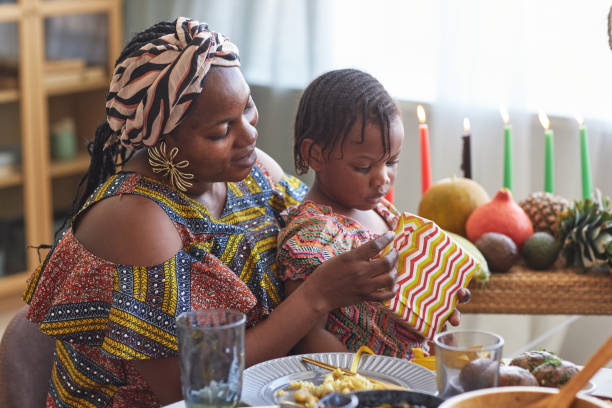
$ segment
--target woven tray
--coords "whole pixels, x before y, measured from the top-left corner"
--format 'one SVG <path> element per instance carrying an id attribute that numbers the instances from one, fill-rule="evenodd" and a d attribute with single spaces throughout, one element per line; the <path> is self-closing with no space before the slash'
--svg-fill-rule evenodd
<path id="1" fill-rule="evenodd" d="M 501 274 L 492 274 L 490 281 L 483 288 L 472 282 L 469 287 L 473 295 L 469 303 L 459 306 L 459 310 L 464 313 L 531 314 L 584 314 L 597 315 L 612 314 L 612 274 L 607 271 L 602 273 L 577 274 L 573 269 L 560 269 L 544 271 L 533 271 L 520 266 L 514 266 L 509 272 Z"/>

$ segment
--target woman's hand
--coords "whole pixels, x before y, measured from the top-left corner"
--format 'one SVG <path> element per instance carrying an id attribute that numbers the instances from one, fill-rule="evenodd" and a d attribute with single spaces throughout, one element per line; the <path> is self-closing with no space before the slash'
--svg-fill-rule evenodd
<path id="1" fill-rule="evenodd" d="M 395 294 L 395 282 L 398 257 L 397 251 L 393 248 L 386 256 L 376 257 L 393 239 L 393 232 L 387 232 L 379 237 L 366 243 L 355 249 L 329 259 L 318 267 L 301 286 L 308 292 L 319 309 L 328 311 L 345 306 L 370 301 L 382 301 L 392 298 Z"/>
<path id="2" fill-rule="evenodd" d="M 461 304 L 469 302 L 471 296 L 471 292 L 466 288 L 462 288 L 457 292 L 458 302 Z M 455 309 L 451 315 L 448 320 L 452 326 L 457 326 L 460 324 L 461 316 L 459 310 Z"/>

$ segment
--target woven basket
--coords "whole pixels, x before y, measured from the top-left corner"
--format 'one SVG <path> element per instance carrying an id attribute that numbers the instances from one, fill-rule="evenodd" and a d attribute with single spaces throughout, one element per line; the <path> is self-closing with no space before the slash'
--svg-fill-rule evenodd
<path id="1" fill-rule="evenodd" d="M 601 273 L 578 274 L 574 269 L 561 269 L 545 271 L 533 271 L 520 266 L 514 266 L 509 272 L 502 274 L 493 274 L 490 281 L 482 288 L 472 280 L 470 287 L 472 294 L 470 302 L 459 306 L 459 310 L 464 313 L 530 314 L 580 314 L 597 315 L 612 314 L 612 276 L 609 272 Z"/>

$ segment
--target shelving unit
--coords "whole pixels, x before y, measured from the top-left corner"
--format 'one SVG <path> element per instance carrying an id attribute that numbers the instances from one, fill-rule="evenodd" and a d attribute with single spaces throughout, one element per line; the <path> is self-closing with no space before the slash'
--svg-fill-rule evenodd
<path id="1" fill-rule="evenodd" d="M 110 73 L 122 45 L 121 0 L 18 0 L 13 3 L 0 3 L 0 24 L 17 23 L 19 49 L 17 89 L 0 89 L 0 110 L 18 105 L 19 119 L 10 125 L 17 130 L 22 162 L 18 167 L 0 170 L 0 203 L 0 221 L 9 216 L 20 215 L 24 224 L 25 246 L 34 246 L 52 242 L 54 221 L 53 214 L 57 211 L 64 211 L 69 208 L 58 208 L 56 203 L 69 203 L 78 181 L 88 167 L 89 159 L 85 149 L 85 141 L 93 137 L 93 131 L 104 115 L 104 94 L 108 86 Z M 45 20 L 57 17 L 93 14 L 106 16 L 107 29 L 105 62 L 99 66 L 88 66 L 83 68 L 80 76 L 73 78 L 69 76 L 50 79 L 45 70 L 47 50 L 45 50 Z M 50 123 L 66 112 L 70 112 L 75 121 L 78 144 L 78 154 L 66 161 L 53 160 L 50 153 Z M 0 309 L 5 305 L 13 304 L 19 299 L 25 285 L 26 278 L 39 263 L 39 256 L 36 250 L 28 249 L 26 253 L 26 270 L 4 277 L 0 277 Z M 0 144 L 6 144 L 6 133 L 0 132 Z M 64 197 L 53 197 L 59 191 Z"/>

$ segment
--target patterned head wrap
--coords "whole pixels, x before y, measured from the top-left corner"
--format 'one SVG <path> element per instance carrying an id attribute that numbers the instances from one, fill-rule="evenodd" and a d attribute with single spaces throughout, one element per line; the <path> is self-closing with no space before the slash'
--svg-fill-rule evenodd
<path id="1" fill-rule="evenodd" d="M 155 145 L 161 138 L 169 133 L 181 123 L 192 101 L 201 93 L 206 75 L 212 65 L 231 66 L 239 66 L 238 48 L 221 34 L 209 30 L 207 24 L 181 17 L 176 20 L 176 30 L 174 34 L 165 35 L 146 44 L 115 67 L 106 104 L 107 122 L 124 148 L 133 149 Z M 105 148 L 117 142 L 116 136 L 105 144 Z"/>

